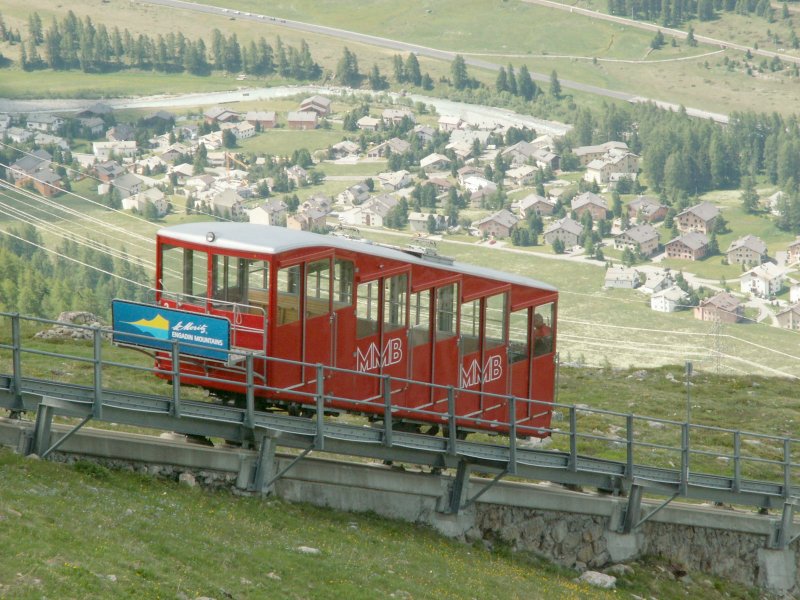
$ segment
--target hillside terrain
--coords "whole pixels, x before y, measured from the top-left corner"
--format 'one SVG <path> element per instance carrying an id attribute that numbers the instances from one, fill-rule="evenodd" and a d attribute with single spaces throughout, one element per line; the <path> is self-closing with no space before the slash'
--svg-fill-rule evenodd
<path id="1" fill-rule="evenodd" d="M 583 598 L 656 597 L 665 600 L 688 597 L 719 598 L 760 598 L 758 592 L 699 574 L 683 574 L 678 567 L 653 559 L 635 563 L 618 579 L 617 590 L 607 591 L 574 582 L 576 574 L 548 566 L 532 556 L 508 553 L 500 540 L 490 550 L 443 539 L 429 530 L 368 515 L 339 513 L 307 505 L 286 503 L 279 500 L 235 497 L 226 492 L 192 488 L 142 475 L 112 471 L 91 462 L 66 464 L 32 461 L 0 449 L 0 540 L 10 551 L 0 565 L 0 598 L 23 600 L 46 597 L 227 598 L 417 598 Z"/>

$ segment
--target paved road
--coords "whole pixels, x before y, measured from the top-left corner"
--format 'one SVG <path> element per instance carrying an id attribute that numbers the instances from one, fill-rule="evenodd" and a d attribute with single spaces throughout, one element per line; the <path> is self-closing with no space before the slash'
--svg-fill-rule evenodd
<path id="1" fill-rule="evenodd" d="M 154 4 L 179 9 L 199 12 L 283 27 L 305 32 L 330 36 L 354 42 L 358 42 L 404 52 L 413 52 L 419 55 L 451 62 L 458 53 L 371 35 L 330 27 L 274 17 L 267 15 L 234 11 L 218 7 L 197 4 L 180 0 L 139 0 L 140 3 Z M 618 91 L 564 79 L 559 79 L 562 88 L 574 90 L 630 102 L 646 102 L 651 101 L 666 108 L 677 109 L 678 105 L 654 99 L 646 98 L 625 92 Z M 465 62 L 469 65 L 498 72 L 502 65 L 474 57 L 464 56 Z M 727 123 L 727 116 L 686 107 L 687 114 L 701 118 L 711 118 L 719 122 Z M 531 77 L 538 82 L 549 84 L 551 75 L 531 72 Z M 570 7 L 551 2 L 554 7 L 569 10 Z M 608 16 L 597 13 L 597 17 Z M 585 11 L 594 16 L 593 11 Z"/>

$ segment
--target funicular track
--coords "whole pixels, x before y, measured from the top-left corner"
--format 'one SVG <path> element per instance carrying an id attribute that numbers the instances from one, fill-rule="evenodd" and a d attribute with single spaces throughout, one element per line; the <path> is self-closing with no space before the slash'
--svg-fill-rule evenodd
<path id="1" fill-rule="evenodd" d="M 390 461 L 456 471 L 446 511 L 458 513 L 504 477 L 590 487 L 629 497 L 621 531 L 629 534 L 676 497 L 783 510 L 782 525 L 774 543 L 781 548 L 794 541 L 791 536 L 793 510 L 800 493 L 792 478 L 800 465 L 793 461 L 793 452 L 800 448 L 800 439 L 774 437 L 729 430 L 732 442 L 729 452 L 714 454 L 730 460 L 733 474 L 726 476 L 692 471 L 692 456 L 713 454 L 688 444 L 698 425 L 665 421 L 681 428 L 681 446 L 667 448 L 680 456 L 680 468 L 667 468 L 638 461 L 637 449 L 656 446 L 642 441 L 642 422 L 655 420 L 631 415 L 615 415 L 625 419 L 625 436 L 605 440 L 625 450 L 626 460 L 611 460 L 578 453 L 579 440 L 598 436 L 578 429 L 578 412 L 612 413 L 564 405 L 553 406 L 567 415 L 568 428 L 547 430 L 548 434 L 568 437 L 569 452 L 521 446 L 513 424 L 509 436 L 489 438 L 497 444 L 459 438 L 454 414 L 444 415 L 450 425 L 445 436 L 426 435 L 393 429 L 391 418 L 374 427 L 328 419 L 326 407 L 334 398 L 326 394 L 320 364 L 316 394 L 310 395 L 307 417 L 255 410 L 253 374 L 249 373 L 245 408 L 182 398 L 179 372 L 172 372 L 170 396 L 147 394 L 104 386 L 104 371 L 125 367 L 147 372 L 154 369 L 103 360 L 104 331 L 93 329 L 94 349 L 91 356 L 49 352 L 24 347 L 19 315 L 4 315 L 12 321 L 11 344 L 0 344 L 0 355 L 10 354 L 13 373 L 0 374 L 0 409 L 37 414 L 27 452 L 48 456 L 90 420 L 231 440 L 252 448 L 259 456 L 248 488 L 263 493 L 298 461 L 313 451 L 383 461 Z M 27 353 L 91 363 L 93 385 L 83 385 L 23 375 Z M 742 442 L 745 435 L 772 441 L 783 448 L 782 460 L 755 458 L 744 453 Z M 782 472 L 777 481 L 755 480 L 742 477 L 742 467 L 749 460 Z M 292 463 L 278 474 L 266 464 L 274 459 L 276 446 L 301 450 Z M 495 477 L 471 498 L 466 498 L 470 471 Z M 80 420 L 66 434 L 58 435 L 51 430 L 54 416 Z M 663 504 L 642 517 L 640 511 L 643 494 L 665 497 Z M 383 396 L 388 413 L 392 413 L 391 393 Z M 181 360 L 175 347 L 172 354 L 177 366 Z M 512 406 L 518 399 L 508 399 Z"/>

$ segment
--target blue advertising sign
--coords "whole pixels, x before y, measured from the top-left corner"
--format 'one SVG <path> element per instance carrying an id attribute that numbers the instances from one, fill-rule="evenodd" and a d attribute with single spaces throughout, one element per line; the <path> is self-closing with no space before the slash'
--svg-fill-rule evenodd
<path id="1" fill-rule="evenodd" d="M 173 341 L 179 342 L 179 353 L 226 362 L 230 345 L 230 322 L 225 318 L 114 299 L 112 305 L 113 341 L 117 343 L 139 346 L 171 351 Z"/>

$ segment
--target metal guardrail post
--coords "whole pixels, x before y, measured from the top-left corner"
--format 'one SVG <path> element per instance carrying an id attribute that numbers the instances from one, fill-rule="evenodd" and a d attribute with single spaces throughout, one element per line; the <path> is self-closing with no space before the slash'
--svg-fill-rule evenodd
<path id="1" fill-rule="evenodd" d="M 689 423 L 681 423 L 681 468 L 680 479 L 681 495 L 686 495 L 688 489 L 689 467 Z"/>
<path id="2" fill-rule="evenodd" d="M 784 481 L 783 486 L 783 498 L 788 501 L 791 496 L 791 443 L 790 438 L 784 438 L 783 449 L 783 464 L 784 472 L 783 477 Z"/>
<path id="3" fill-rule="evenodd" d="M 11 315 L 12 343 L 13 379 L 15 399 L 19 409 L 23 408 L 21 395 L 22 385 L 22 366 L 21 354 L 22 342 L 20 320 L 20 316 L 17 312 Z"/>
<path id="4" fill-rule="evenodd" d="M 569 415 L 570 437 L 569 442 L 570 446 L 569 469 L 572 473 L 577 471 L 577 420 L 576 409 L 574 405 L 569 407 Z"/>
<path id="5" fill-rule="evenodd" d="M 741 488 L 741 436 L 740 431 L 734 431 L 734 468 L 733 487 L 733 491 L 738 493 Z"/>
<path id="6" fill-rule="evenodd" d="M 448 386 L 447 392 L 448 408 L 448 454 L 455 456 L 457 453 L 456 449 L 457 435 L 457 427 L 455 401 L 455 391 L 453 386 Z"/>
<path id="7" fill-rule="evenodd" d="M 172 386 L 172 415 L 178 419 L 181 415 L 180 388 L 180 358 L 178 342 L 173 340 L 171 352 L 172 370 L 171 378 Z"/>
<path id="8" fill-rule="evenodd" d="M 626 478 L 632 481 L 633 479 L 634 451 L 634 422 L 632 413 L 631 414 L 626 415 Z"/>
<path id="9" fill-rule="evenodd" d="M 246 403 L 245 426 L 252 428 L 254 423 L 255 418 L 254 414 L 255 410 L 254 393 L 254 362 L 252 353 L 248 353 L 246 357 Z"/>
<path id="10" fill-rule="evenodd" d="M 388 375 L 383 375 L 383 390 L 384 412 L 384 437 L 383 442 L 385 447 L 390 448 L 392 447 L 392 410 L 391 387 L 391 377 Z"/>
<path id="11" fill-rule="evenodd" d="M 94 396 L 92 412 L 94 418 L 98 419 L 102 419 L 102 334 L 102 330 L 98 327 L 93 328 L 93 374 Z"/>
<path id="12" fill-rule="evenodd" d="M 316 366 L 316 427 L 315 448 L 318 450 L 324 450 L 324 404 L 325 400 L 324 393 L 324 369 L 323 365 L 318 363 Z"/>
<path id="13" fill-rule="evenodd" d="M 516 474 L 516 453 L 517 431 L 516 404 L 517 400 L 515 396 L 511 396 L 509 399 L 509 419 L 510 423 L 509 434 L 509 462 L 507 470 L 511 475 Z"/>

